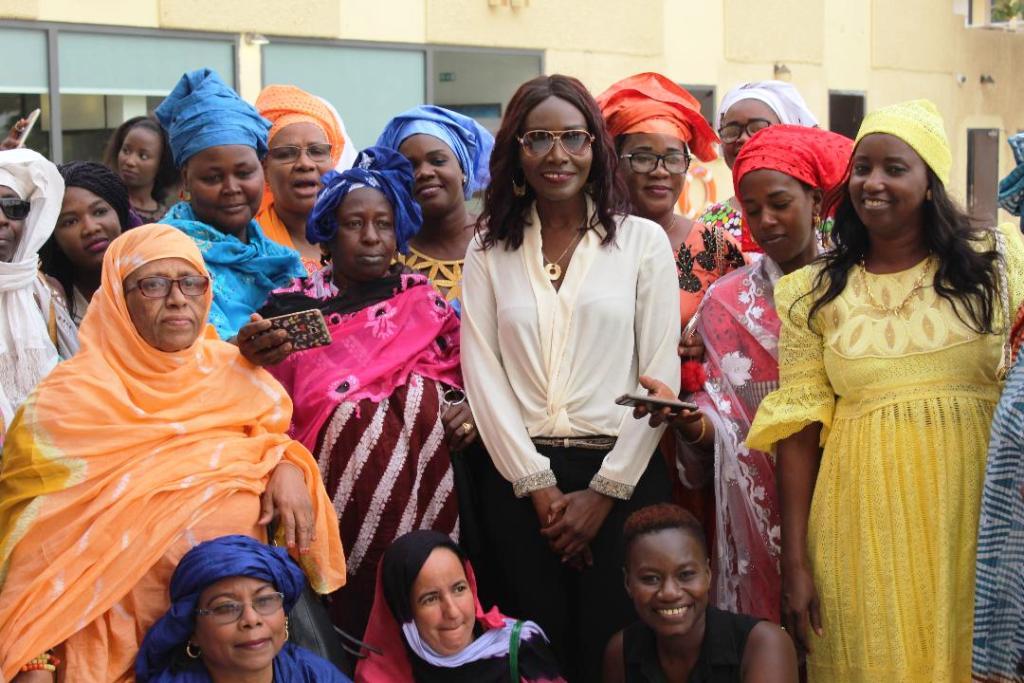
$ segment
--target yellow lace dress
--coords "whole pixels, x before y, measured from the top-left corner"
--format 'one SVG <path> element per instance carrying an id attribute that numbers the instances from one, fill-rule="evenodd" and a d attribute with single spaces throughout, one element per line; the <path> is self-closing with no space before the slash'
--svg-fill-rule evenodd
<path id="1" fill-rule="evenodd" d="M 824 635 L 814 640 L 808 663 L 809 680 L 850 683 L 960 682 L 970 681 L 974 575 L 978 518 L 990 423 L 1002 386 L 997 378 L 1005 335 L 979 335 L 970 330 L 931 286 L 935 265 L 929 258 L 909 270 L 876 276 L 855 267 L 841 296 L 818 311 L 808 328 L 814 265 L 780 279 L 774 294 L 782 325 L 779 352 L 781 386 L 761 403 L 747 440 L 749 446 L 763 451 L 812 422 L 821 422 L 824 450 L 810 511 L 807 547 L 822 608 Z M 1009 304 L 1015 312 L 1024 296 L 1024 244 L 1013 225 L 1003 227 Z M 887 313 L 872 302 L 894 308 L 910 295 L 899 316 Z M 997 302 L 997 329 L 1005 328 L 1003 306 Z"/>
<path id="2" fill-rule="evenodd" d="M 410 245 L 408 255 L 396 254 L 396 260 L 412 270 L 416 271 L 426 276 L 440 293 L 445 296 L 446 301 L 453 303 L 460 301 L 461 297 L 462 273 L 464 259 L 452 260 L 442 260 L 426 255 Z"/>

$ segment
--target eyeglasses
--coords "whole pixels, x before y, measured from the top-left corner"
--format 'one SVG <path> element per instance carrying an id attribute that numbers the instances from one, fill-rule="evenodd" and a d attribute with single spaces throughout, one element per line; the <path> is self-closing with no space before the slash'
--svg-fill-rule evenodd
<path id="1" fill-rule="evenodd" d="M 637 174 L 647 174 L 655 171 L 660 162 L 669 174 L 676 175 L 685 174 L 690 164 L 690 155 L 684 152 L 672 152 L 662 155 L 646 152 L 638 152 L 620 155 L 620 158 L 627 160 L 631 171 Z"/>
<path id="2" fill-rule="evenodd" d="M 175 279 L 159 276 L 141 278 L 133 286 L 124 290 L 126 294 L 137 289 L 144 297 L 155 299 L 166 298 L 170 293 L 173 286 L 176 282 L 182 294 L 186 296 L 199 296 L 205 294 L 210 284 L 210 279 L 205 276 L 191 276 Z"/>
<path id="3" fill-rule="evenodd" d="M 573 130 L 559 131 L 537 130 L 529 131 L 517 138 L 526 153 L 531 156 L 543 156 L 549 153 L 557 141 L 564 152 L 573 156 L 584 154 L 596 137 L 585 130 L 575 129 Z"/>
<path id="4" fill-rule="evenodd" d="M 0 209 L 9 220 L 21 220 L 26 218 L 30 210 L 30 201 L 9 197 L 7 198 L 0 198 Z"/>
<path id="5" fill-rule="evenodd" d="M 728 124 L 720 128 L 718 132 L 721 142 L 728 144 L 736 142 L 742 136 L 744 129 L 750 138 L 757 132 L 772 125 L 771 121 L 761 118 L 750 119 L 743 127 L 737 123 Z"/>
<path id="6" fill-rule="evenodd" d="M 213 622 L 222 625 L 230 624 L 239 620 L 245 609 L 245 603 L 233 601 L 227 601 L 208 609 L 196 609 L 195 614 L 199 616 L 211 616 Z M 255 612 L 261 615 L 268 616 L 273 614 L 283 607 L 284 594 L 279 592 L 261 594 L 252 600 L 251 605 Z"/>
<path id="7" fill-rule="evenodd" d="M 332 149 L 332 145 L 328 143 L 315 143 L 305 147 L 293 146 L 281 146 L 270 148 L 267 153 L 271 160 L 280 163 L 295 163 L 304 151 L 312 162 L 319 163 L 329 160 Z"/>

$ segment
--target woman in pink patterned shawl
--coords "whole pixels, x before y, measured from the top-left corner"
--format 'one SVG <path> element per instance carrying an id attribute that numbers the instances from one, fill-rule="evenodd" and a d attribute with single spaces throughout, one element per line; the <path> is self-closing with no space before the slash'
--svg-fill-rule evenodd
<path id="1" fill-rule="evenodd" d="M 742 149 L 733 166 L 734 187 L 753 237 L 765 253 L 765 258 L 722 277 L 709 289 L 697 313 L 696 329 L 706 346 L 704 390 L 690 397 L 701 409 L 672 419 L 679 444 L 679 474 L 685 485 L 697 487 L 713 475 L 716 505 L 712 600 L 718 608 L 780 622 L 780 514 L 776 490 L 774 454 L 751 450 L 744 442 L 761 400 L 778 386 L 778 342 L 781 313 L 775 310 L 774 287 L 779 278 L 812 262 L 818 253 L 823 193 L 838 184 L 844 176 L 852 148 L 850 139 L 824 130 L 799 126 L 777 125 L 758 131 Z M 671 398 L 671 391 L 658 380 L 641 380 L 653 393 Z"/>
<path id="2" fill-rule="evenodd" d="M 467 446 L 477 432 L 462 394 L 459 348 L 459 321 L 452 308 L 425 277 L 392 264 L 397 250 L 402 251 L 421 224 L 419 205 L 410 196 L 412 173 L 407 159 L 385 148 L 370 148 L 361 152 L 352 170 L 327 173 L 307 226 L 308 241 L 321 245 L 326 267 L 273 293 L 264 306 L 237 335 L 242 354 L 255 364 L 264 365 L 286 387 L 294 402 L 291 435 L 312 450 L 339 518 L 348 567 L 348 584 L 331 597 L 330 610 L 335 624 L 354 636 L 362 636 L 372 606 L 376 566 L 382 554 L 395 538 L 415 529 L 431 529 L 457 537 L 459 518 L 450 451 Z M 285 330 L 274 330 L 266 318 L 312 310 L 321 311 L 331 334 L 330 344 L 293 352 L 293 340 Z"/>

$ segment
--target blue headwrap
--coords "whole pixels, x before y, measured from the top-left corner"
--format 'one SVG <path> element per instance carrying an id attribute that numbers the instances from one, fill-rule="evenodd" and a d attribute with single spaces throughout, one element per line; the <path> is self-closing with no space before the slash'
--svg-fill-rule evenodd
<path id="1" fill-rule="evenodd" d="M 1007 176 L 1000 181 L 998 192 L 998 201 L 1000 206 L 1011 214 L 1024 217 L 1024 172 L 1024 133 L 1019 133 L 1008 138 L 1017 166 Z"/>
<path id="2" fill-rule="evenodd" d="M 453 111 L 432 105 L 420 105 L 394 117 L 388 124 L 378 139 L 377 145 L 397 150 L 404 140 L 413 135 L 424 134 L 440 139 L 452 149 L 466 178 L 463 189 L 465 198 L 470 198 L 474 192 L 487 186 L 489 179 L 489 160 L 495 141 L 493 135 L 473 119 Z"/>
<path id="3" fill-rule="evenodd" d="M 307 240 L 314 245 L 331 242 L 337 234 L 338 228 L 336 212 L 344 198 L 350 191 L 364 187 L 370 187 L 383 193 L 393 207 L 394 214 L 397 248 L 403 254 L 407 253 L 408 242 L 419 230 L 422 224 L 422 214 L 419 204 L 412 198 L 411 191 L 413 182 L 412 167 L 409 161 L 396 151 L 385 147 L 371 147 L 359 152 L 353 167 L 342 172 L 330 171 L 322 177 L 323 188 L 318 193 L 316 202 L 307 220 Z"/>
<path id="4" fill-rule="evenodd" d="M 253 106 L 246 102 L 212 70 L 205 68 L 185 73 L 173 90 L 153 112 L 167 133 L 175 164 L 180 168 L 191 156 L 210 147 L 224 145 L 244 145 L 254 148 L 261 159 L 267 151 L 267 138 L 271 123 L 259 115 Z"/>
<path id="5" fill-rule="evenodd" d="M 295 605 L 305 586 L 305 577 L 301 569 L 290 558 L 285 550 L 267 545 L 247 536 L 231 535 L 198 544 L 183 556 L 172 576 L 170 587 L 171 607 L 147 632 L 136 660 L 136 677 L 141 682 L 154 678 L 169 667 L 175 653 L 183 648 L 195 630 L 196 611 L 200 594 L 209 586 L 223 579 L 238 576 L 250 577 L 271 582 L 284 596 L 284 607 L 286 614 Z"/>

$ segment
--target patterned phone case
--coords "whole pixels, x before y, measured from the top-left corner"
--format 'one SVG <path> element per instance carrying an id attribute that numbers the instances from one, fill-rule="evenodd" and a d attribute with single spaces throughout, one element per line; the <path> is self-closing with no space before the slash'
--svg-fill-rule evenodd
<path id="1" fill-rule="evenodd" d="M 330 344 L 332 339 L 324 318 L 319 310 L 313 309 L 270 318 L 272 329 L 282 329 L 288 332 L 294 350 L 298 351 Z"/>

